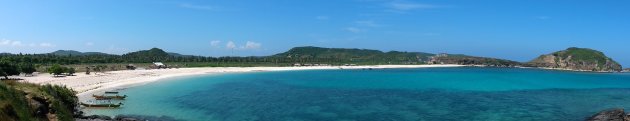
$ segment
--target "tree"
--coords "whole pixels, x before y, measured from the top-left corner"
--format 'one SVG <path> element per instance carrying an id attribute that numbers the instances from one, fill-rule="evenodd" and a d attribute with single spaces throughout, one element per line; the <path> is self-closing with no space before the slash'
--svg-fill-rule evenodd
<path id="1" fill-rule="evenodd" d="M 75 74 L 76 70 L 74 68 L 70 67 L 64 69 L 67 74 L 67 76 L 73 76 Z"/>
<path id="2" fill-rule="evenodd" d="M 48 69 L 48 71 L 49 73 L 55 75 L 53 76 L 62 75 L 60 74 L 64 73 L 64 68 L 59 65 L 60 64 L 56 64 L 54 65 Z"/>
<path id="3" fill-rule="evenodd" d="M 4 78 L 7 79 L 8 79 L 8 74 L 5 73 L 3 67 L 0 66 L 0 76 L 6 77 Z"/>
<path id="4" fill-rule="evenodd" d="M 20 64 L 19 68 L 20 72 L 24 73 L 26 77 L 27 76 L 32 75 L 36 70 L 35 66 L 31 65 L 33 64 L 27 64 L 23 63 L 21 64 Z"/>
<path id="5" fill-rule="evenodd" d="M 9 79 L 8 76 L 15 75 L 19 75 L 19 72 L 17 67 L 9 62 L 8 60 L 1 60 L 0 63 L 0 76 L 4 76 L 6 78 L 4 79 Z"/>

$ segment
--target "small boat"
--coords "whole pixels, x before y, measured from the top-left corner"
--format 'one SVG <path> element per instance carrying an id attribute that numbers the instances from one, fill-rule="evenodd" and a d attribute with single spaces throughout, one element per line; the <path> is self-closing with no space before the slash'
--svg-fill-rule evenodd
<path id="1" fill-rule="evenodd" d="M 97 100 L 124 100 L 127 96 L 128 95 L 124 95 L 122 96 L 118 95 L 118 92 L 105 92 L 105 94 L 101 95 L 93 95 L 93 97 Z"/>
<path id="2" fill-rule="evenodd" d="M 115 104 L 111 103 L 107 103 L 99 104 L 94 103 L 90 104 L 81 102 L 80 105 L 84 106 L 85 107 L 97 107 L 112 108 L 118 108 L 124 104 L 122 103 Z"/>

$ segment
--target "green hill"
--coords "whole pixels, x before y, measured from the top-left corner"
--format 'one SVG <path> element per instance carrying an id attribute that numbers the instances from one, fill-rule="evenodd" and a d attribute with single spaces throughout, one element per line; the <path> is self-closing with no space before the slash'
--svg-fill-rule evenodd
<path id="1" fill-rule="evenodd" d="M 79 56 L 96 55 L 112 55 L 110 54 L 98 52 L 82 52 L 71 50 L 59 50 L 49 53 L 50 54 L 61 56 L 68 56 L 70 55 L 75 56 Z"/>
<path id="2" fill-rule="evenodd" d="M 153 48 L 149 50 L 144 50 L 133 52 L 128 53 L 123 55 L 123 56 L 134 57 L 168 57 L 169 55 L 169 54 L 161 49 L 157 48 Z"/>
<path id="3" fill-rule="evenodd" d="M 322 62 L 318 60 L 335 60 L 330 62 L 356 63 L 361 64 L 422 64 L 426 63 L 437 64 L 451 64 L 474 65 L 506 66 L 516 66 L 521 64 L 519 62 L 507 60 L 491 58 L 470 56 L 459 54 L 448 54 L 445 56 L 440 56 L 435 54 L 419 52 L 404 52 L 396 51 L 384 52 L 377 50 L 364 49 L 332 48 L 325 48 L 319 47 L 307 46 L 305 47 L 296 47 L 291 49 L 286 52 L 274 55 L 272 56 L 275 57 L 290 58 L 297 62 L 306 62 L 313 63 Z M 325 63 L 329 61 L 324 61 L 321 63 Z"/>
<path id="4" fill-rule="evenodd" d="M 560 51 L 549 54 L 543 55 L 527 63 L 527 65 L 537 67 L 557 68 L 564 69 L 574 70 L 593 71 L 621 71 L 622 69 L 621 65 L 616 62 L 612 59 L 608 57 L 603 53 L 599 51 L 586 48 L 582 48 L 572 47 L 565 50 Z"/>
<path id="5" fill-rule="evenodd" d="M 286 52 L 273 55 L 270 57 L 282 58 L 286 58 L 296 61 L 294 62 L 329 63 L 349 63 L 372 64 L 377 64 L 400 63 L 417 63 L 422 62 L 430 56 L 435 55 L 430 53 L 410 52 L 401 52 L 397 51 L 383 52 L 378 50 L 346 48 L 327 48 L 308 46 L 303 47 L 296 47 L 291 49 Z"/>

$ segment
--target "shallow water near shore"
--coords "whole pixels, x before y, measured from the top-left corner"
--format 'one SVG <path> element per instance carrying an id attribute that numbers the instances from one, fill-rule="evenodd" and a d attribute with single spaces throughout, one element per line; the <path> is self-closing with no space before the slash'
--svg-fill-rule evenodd
<path id="1" fill-rule="evenodd" d="M 224 121 L 294 121 L 355 120 L 359 121 L 372 120 L 398 120 L 402 121 L 431 120 L 539 120 L 582 120 L 601 110 L 615 107 L 630 108 L 630 73 L 593 73 L 511 68 L 454 67 L 450 68 L 385 69 L 369 70 L 316 70 L 265 72 L 237 73 L 173 78 L 127 89 L 120 92 L 129 96 L 122 109 L 85 109 L 86 114 L 114 115 L 123 114 L 161 116 L 182 120 L 201 121 L 211 120 Z"/>

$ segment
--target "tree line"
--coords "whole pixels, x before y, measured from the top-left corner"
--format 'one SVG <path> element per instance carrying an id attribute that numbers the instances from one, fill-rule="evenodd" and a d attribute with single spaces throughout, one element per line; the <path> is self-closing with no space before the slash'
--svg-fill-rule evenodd
<path id="1" fill-rule="evenodd" d="M 14 75 L 18 75 L 22 73 L 23 73 L 28 76 L 28 75 L 32 75 L 33 73 L 37 71 L 35 65 L 34 65 L 30 63 L 22 63 L 24 62 L 17 63 L 9 61 L 5 59 L 0 59 L 0 76 L 4 77 L 5 79 L 9 79 L 8 76 Z"/>

